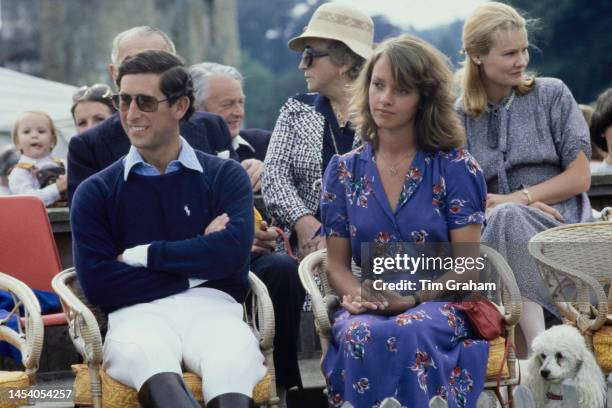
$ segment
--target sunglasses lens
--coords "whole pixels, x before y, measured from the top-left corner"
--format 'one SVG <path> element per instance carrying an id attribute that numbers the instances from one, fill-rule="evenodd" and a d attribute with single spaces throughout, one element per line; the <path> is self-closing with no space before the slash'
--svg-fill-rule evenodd
<path id="1" fill-rule="evenodd" d="M 305 48 L 302 54 L 302 61 L 305 68 L 309 68 L 312 65 L 313 61 L 313 57 L 312 50 L 309 48 Z"/>
<path id="2" fill-rule="evenodd" d="M 117 111 L 120 107 L 120 95 L 118 94 L 113 94 L 111 98 L 113 105 Z"/>
<path id="3" fill-rule="evenodd" d="M 72 95 L 73 102 L 77 102 L 80 98 L 84 96 L 88 89 L 88 87 L 86 86 L 82 86 Z"/>
<path id="4" fill-rule="evenodd" d="M 88 90 L 89 93 L 94 97 L 107 99 L 110 98 L 112 93 L 110 87 L 104 84 L 96 84 L 91 86 Z"/>
<path id="5" fill-rule="evenodd" d="M 131 95 L 127 94 L 116 94 L 112 95 L 112 100 L 113 104 L 117 110 L 128 110 L 131 103 L 132 99 Z"/>
<path id="6" fill-rule="evenodd" d="M 151 96 L 147 95 L 137 95 L 136 100 L 138 106 L 141 111 L 146 112 L 155 112 L 157 109 L 158 103 L 157 99 Z"/>
<path id="7" fill-rule="evenodd" d="M 135 100 L 137 106 L 140 111 L 145 112 L 156 112 L 158 108 L 159 102 L 155 97 L 148 95 L 143 95 L 141 94 L 133 96 L 128 94 L 114 94 L 111 98 L 114 106 L 118 110 L 127 111 L 130 107 L 132 100 Z"/>

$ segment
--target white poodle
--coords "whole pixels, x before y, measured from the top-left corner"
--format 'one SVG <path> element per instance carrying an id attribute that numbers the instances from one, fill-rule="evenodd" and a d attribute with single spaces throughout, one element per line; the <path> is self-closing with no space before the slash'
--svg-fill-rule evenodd
<path id="1" fill-rule="evenodd" d="M 528 363 L 528 369 L 526 384 L 532 392 L 538 408 L 554 408 L 563 406 L 563 381 L 572 380 L 576 390 L 578 406 L 582 408 L 604 408 L 605 390 L 604 376 L 593 355 L 588 349 L 584 340 L 580 333 L 576 328 L 566 325 L 559 325 L 553 327 L 537 336 L 532 343 L 533 354 Z"/>

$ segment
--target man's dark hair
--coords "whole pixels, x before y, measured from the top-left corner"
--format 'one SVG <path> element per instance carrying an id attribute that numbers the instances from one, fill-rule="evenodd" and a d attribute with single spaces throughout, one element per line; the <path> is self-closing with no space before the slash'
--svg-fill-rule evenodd
<path id="1" fill-rule="evenodd" d="M 160 50 L 147 50 L 126 58 L 119 67 L 116 83 L 119 88 L 122 77 L 126 75 L 135 74 L 156 74 L 160 76 L 159 81 L 159 88 L 168 100 L 169 106 L 172 106 L 177 100 L 183 96 L 189 97 L 189 107 L 185 114 L 181 120 L 186 122 L 194 111 L 193 103 L 194 105 L 193 86 L 192 79 L 181 58 L 168 52 Z"/>

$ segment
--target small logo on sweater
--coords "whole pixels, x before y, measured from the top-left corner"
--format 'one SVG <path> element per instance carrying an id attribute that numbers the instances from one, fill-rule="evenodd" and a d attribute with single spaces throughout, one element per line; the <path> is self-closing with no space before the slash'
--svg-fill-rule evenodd
<path id="1" fill-rule="evenodd" d="M 190 216 L 191 212 L 187 204 L 186 206 L 185 204 L 184 209 L 184 210 L 187 216 Z"/>

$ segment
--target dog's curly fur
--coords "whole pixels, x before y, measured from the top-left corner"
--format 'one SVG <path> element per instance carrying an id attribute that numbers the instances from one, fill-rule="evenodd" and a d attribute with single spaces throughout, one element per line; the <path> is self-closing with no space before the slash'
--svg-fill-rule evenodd
<path id="1" fill-rule="evenodd" d="M 572 379 L 575 386 L 578 399 L 578 406 L 587 408 L 603 408 L 605 399 L 605 386 L 604 377 L 602 372 L 580 333 L 576 328 L 566 325 L 559 325 L 553 327 L 537 336 L 532 343 L 533 354 L 528 363 L 528 369 L 526 384 L 532 391 L 537 407 L 549 407 L 558 406 L 555 401 L 549 401 L 546 395 L 552 389 L 558 390 L 563 388 L 561 384 L 565 379 Z"/>

